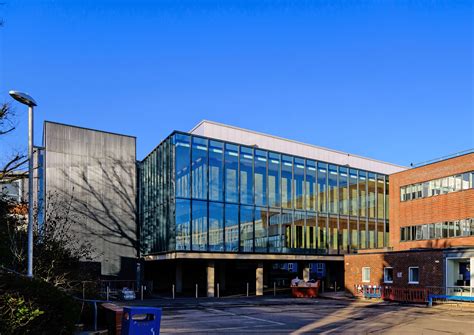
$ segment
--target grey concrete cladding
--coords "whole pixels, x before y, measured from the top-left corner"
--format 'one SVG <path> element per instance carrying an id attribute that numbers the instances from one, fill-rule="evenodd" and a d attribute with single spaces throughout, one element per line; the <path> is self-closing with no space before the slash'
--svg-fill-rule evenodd
<path id="1" fill-rule="evenodd" d="M 78 239 L 92 243 L 95 262 L 100 262 L 102 275 L 118 276 L 122 278 L 134 278 L 137 257 L 136 220 L 136 141 L 134 137 L 55 123 L 46 121 L 44 125 L 45 169 L 45 183 L 47 197 L 52 194 L 57 194 L 62 201 L 70 201 L 77 223 L 74 227 L 74 232 Z"/>

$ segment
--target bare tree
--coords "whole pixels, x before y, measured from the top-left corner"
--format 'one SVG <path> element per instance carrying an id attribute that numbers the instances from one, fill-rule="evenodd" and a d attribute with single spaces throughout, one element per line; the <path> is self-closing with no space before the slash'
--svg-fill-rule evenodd
<path id="1" fill-rule="evenodd" d="M 68 289 L 72 287 L 72 283 L 81 280 L 91 279 L 92 274 L 86 271 L 82 271 L 81 262 L 92 260 L 93 247 L 87 241 L 76 239 L 71 229 L 80 219 L 77 213 L 73 213 L 71 205 L 74 199 L 64 199 L 54 193 L 47 196 L 46 217 L 38 225 L 38 208 L 35 208 L 34 237 L 35 276 L 40 278 L 53 285 Z M 8 233 L 11 257 L 10 267 L 19 272 L 24 272 L 26 268 L 26 216 L 19 213 L 12 215 L 8 215 L 6 225 Z"/>

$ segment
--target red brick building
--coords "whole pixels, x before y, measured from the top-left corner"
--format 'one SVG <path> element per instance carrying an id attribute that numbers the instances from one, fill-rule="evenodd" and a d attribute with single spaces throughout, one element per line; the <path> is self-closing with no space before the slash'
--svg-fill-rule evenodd
<path id="1" fill-rule="evenodd" d="M 449 294 L 474 294 L 474 284 L 470 279 L 471 270 L 474 265 L 474 151 L 464 155 L 436 162 L 390 175 L 390 236 L 390 247 L 383 250 L 372 250 L 345 256 L 345 284 L 348 291 L 353 293 L 362 286 L 373 286 L 410 287 L 417 288 L 436 287 Z"/>

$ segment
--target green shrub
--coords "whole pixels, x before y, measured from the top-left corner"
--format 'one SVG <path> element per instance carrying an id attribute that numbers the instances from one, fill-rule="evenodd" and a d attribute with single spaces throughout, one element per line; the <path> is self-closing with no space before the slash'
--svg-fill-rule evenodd
<path id="1" fill-rule="evenodd" d="M 72 334 L 74 331 L 74 326 L 80 315 L 80 309 L 78 303 L 71 297 L 59 289 L 41 280 L 28 278 L 8 273 L 0 273 L 0 314 L 0 334 L 4 335 L 9 334 Z"/>

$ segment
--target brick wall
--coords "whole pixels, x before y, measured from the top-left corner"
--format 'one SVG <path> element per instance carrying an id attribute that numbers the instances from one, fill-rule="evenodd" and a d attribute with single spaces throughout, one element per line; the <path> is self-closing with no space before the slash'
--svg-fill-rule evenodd
<path id="1" fill-rule="evenodd" d="M 394 252 L 385 252 L 349 255 L 344 255 L 345 277 L 345 282 L 346 290 L 354 294 L 356 285 L 386 285 L 396 287 L 406 287 L 423 288 L 427 286 L 433 286 L 437 287 L 444 286 L 443 269 L 443 250 L 438 250 L 422 251 L 418 250 L 416 251 Z M 419 284 L 408 284 L 408 268 L 411 266 L 419 266 Z M 383 267 L 393 267 L 393 284 L 384 284 Z M 370 283 L 362 283 L 362 267 L 370 267 Z M 397 273 L 401 273 L 401 277 L 398 277 Z"/>
<path id="2" fill-rule="evenodd" d="M 390 222 L 390 242 L 394 250 L 407 250 L 413 248 L 444 248 L 454 246 L 465 246 L 474 245 L 474 237 L 462 237 L 424 241 L 400 242 L 400 227 L 414 225 L 474 218 L 474 189 L 465 190 L 437 196 L 401 202 L 400 197 L 400 187 L 431 180 L 454 175 L 474 170 L 474 153 L 469 154 L 397 173 L 390 175 L 390 210 L 389 214 Z"/>

